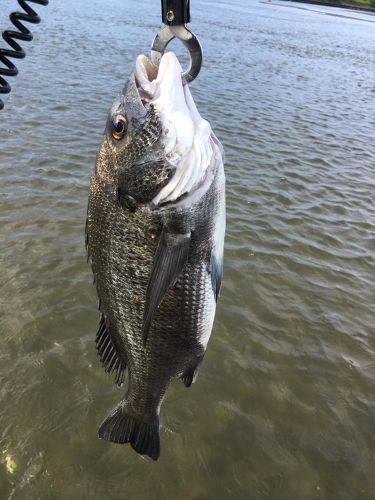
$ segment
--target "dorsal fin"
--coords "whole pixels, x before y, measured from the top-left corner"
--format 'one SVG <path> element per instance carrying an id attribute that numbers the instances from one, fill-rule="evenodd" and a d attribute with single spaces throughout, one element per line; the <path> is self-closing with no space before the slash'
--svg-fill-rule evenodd
<path id="1" fill-rule="evenodd" d="M 109 330 L 108 331 L 104 315 L 101 311 L 99 326 L 96 336 L 96 346 L 97 352 L 104 367 L 106 372 L 110 374 L 116 372 L 115 382 L 119 387 L 123 385 L 125 378 L 125 372 L 126 366 L 119 355 Z"/>
<path id="2" fill-rule="evenodd" d="M 87 262 L 89 262 L 90 256 L 89 242 L 88 229 L 88 216 L 86 217 L 85 228 L 85 246 L 87 254 Z"/>

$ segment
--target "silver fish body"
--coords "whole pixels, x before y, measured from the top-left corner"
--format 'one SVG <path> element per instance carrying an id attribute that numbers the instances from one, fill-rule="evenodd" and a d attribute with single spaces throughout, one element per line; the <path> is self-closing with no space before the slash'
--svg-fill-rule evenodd
<path id="1" fill-rule="evenodd" d="M 130 443 L 136 451 L 157 459 L 160 453 L 159 432 L 159 416 L 162 399 L 172 379 L 180 377 L 188 388 L 194 380 L 205 352 L 212 327 L 221 282 L 225 218 L 225 183 L 221 146 L 207 124 L 197 113 L 188 89 L 182 87 L 179 64 L 173 53 L 163 56 L 158 75 L 148 62 L 142 59 L 123 91 L 112 107 L 91 182 L 86 230 L 87 245 L 98 293 L 101 317 L 96 340 L 98 353 L 107 372 L 115 372 L 115 381 L 120 387 L 127 377 L 127 388 L 125 397 L 100 425 L 99 436 L 115 443 Z M 189 127 L 189 117 L 193 116 L 188 139 L 183 135 L 184 127 Z M 180 104 L 185 112 L 178 117 Z M 168 95 L 177 87 L 177 95 Z"/>

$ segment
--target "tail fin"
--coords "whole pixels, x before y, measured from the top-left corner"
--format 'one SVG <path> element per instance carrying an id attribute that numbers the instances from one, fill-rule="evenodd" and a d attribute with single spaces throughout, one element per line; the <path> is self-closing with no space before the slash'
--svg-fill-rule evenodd
<path id="1" fill-rule="evenodd" d="M 121 444 L 130 443 L 134 450 L 141 454 L 145 454 L 149 456 L 154 460 L 158 459 L 160 455 L 159 420 L 158 415 L 150 422 L 143 422 L 132 417 L 126 414 L 126 407 L 122 401 L 106 418 L 101 425 L 98 432 L 99 437 L 108 441 Z"/>

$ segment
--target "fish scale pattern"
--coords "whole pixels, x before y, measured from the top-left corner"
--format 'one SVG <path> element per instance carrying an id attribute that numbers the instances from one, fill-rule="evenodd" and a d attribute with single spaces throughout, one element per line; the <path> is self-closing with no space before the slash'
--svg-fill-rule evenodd
<path id="1" fill-rule="evenodd" d="M 207 337 L 211 328 L 215 307 L 215 303 L 209 271 L 209 263 L 214 227 L 211 221 L 217 210 L 219 186 L 214 182 L 204 196 L 196 205 L 187 207 L 184 212 L 180 209 L 152 212 L 145 206 L 139 206 L 134 213 L 113 202 L 111 194 L 105 191 L 101 182 L 93 177 L 91 188 L 88 216 L 88 245 L 102 310 L 110 324 L 114 326 L 112 334 L 117 340 L 119 357 L 130 373 L 129 391 L 127 397 L 133 415 L 148 419 L 159 411 L 161 401 L 167 387 L 173 378 L 182 376 L 200 362 L 206 347 L 202 340 Z M 146 346 L 142 343 L 142 326 L 146 292 L 160 233 L 160 228 L 166 223 L 176 227 L 177 223 L 192 229 L 191 247 L 187 264 L 183 273 L 167 293 L 155 314 Z"/>

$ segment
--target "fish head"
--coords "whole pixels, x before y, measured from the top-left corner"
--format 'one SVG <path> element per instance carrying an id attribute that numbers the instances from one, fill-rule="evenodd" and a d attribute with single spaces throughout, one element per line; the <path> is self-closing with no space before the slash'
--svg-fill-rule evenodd
<path id="1" fill-rule="evenodd" d="M 123 197 L 132 198 L 134 204 L 149 204 L 155 207 L 177 200 L 188 193 L 202 181 L 209 166 L 218 143 L 208 122 L 199 115 L 188 86 L 183 84 L 181 67 L 176 56 L 172 51 L 163 55 L 158 68 L 142 55 L 137 58 L 134 72 L 127 82 L 120 96 L 116 98 L 110 110 L 97 164 L 97 174 Z"/>

